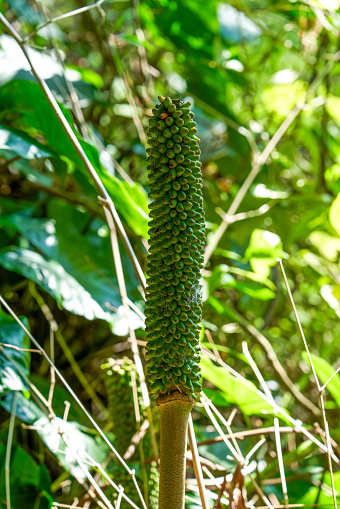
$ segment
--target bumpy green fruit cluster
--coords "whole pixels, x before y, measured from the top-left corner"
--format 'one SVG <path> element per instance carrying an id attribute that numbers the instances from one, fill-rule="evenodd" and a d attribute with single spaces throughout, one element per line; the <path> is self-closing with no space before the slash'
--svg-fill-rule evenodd
<path id="1" fill-rule="evenodd" d="M 116 437 L 115 446 L 120 455 L 124 455 L 128 448 L 134 435 L 137 431 L 133 396 L 132 377 L 138 381 L 137 370 L 133 361 L 126 356 L 121 359 L 110 358 L 102 367 L 105 371 L 106 375 L 105 379 L 108 397 L 108 407 L 113 423 L 113 431 Z M 108 470 L 112 473 L 116 483 L 123 486 L 126 495 L 139 506 L 140 504 L 139 498 L 130 475 L 121 465 L 116 462 L 108 466 Z M 148 507 L 151 509 L 157 509 L 158 505 L 159 479 L 159 474 L 156 462 L 151 462 L 147 469 L 147 473 L 149 481 L 149 503 Z M 151 445 L 147 434 L 143 440 L 143 444 L 144 454 L 148 457 L 152 456 Z M 144 412 L 143 403 L 139 386 L 137 386 L 137 391 L 142 417 Z M 137 481 L 140 486 L 143 482 L 141 474 L 137 472 Z M 117 499 L 117 493 L 110 489 L 107 494 Z M 132 507 L 123 500 L 121 505 L 122 509 L 126 507 Z M 138 448 L 135 455 L 138 456 Z"/>
<path id="2" fill-rule="evenodd" d="M 113 431 L 117 439 L 115 446 L 120 455 L 124 455 L 128 448 L 133 436 L 137 432 L 133 396 L 133 390 L 132 385 L 131 372 L 134 371 L 135 380 L 137 376 L 135 365 L 131 359 L 125 357 L 121 359 L 109 358 L 107 364 L 101 365 L 106 373 L 106 384 L 108 396 L 108 407 L 113 423 Z"/>
<path id="3" fill-rule="evenodd" d="M 202 178 L 200 158 L 199 140 L 195 135 L 197 131 L 193 113 L 189 109 L 190 103 L 159 96 L 160 103 L 153 110 L 148 133 L 147 165 L 149 172 L 150 190 L 149 197 L 153 200 L 149 206 L 151 219 L 149 232 L 150 238 L 150 247 L 148 261 L 148 283 L 146 304 L 147 366 L 151 392 L 156 396 L 177 390 L 193 396 L 201 391 L 199 365 L 200 356 L 199 337 L 202 306 L 201 285 L 201 273 L 204 257 L 205 233 L 202 191 Z"/>

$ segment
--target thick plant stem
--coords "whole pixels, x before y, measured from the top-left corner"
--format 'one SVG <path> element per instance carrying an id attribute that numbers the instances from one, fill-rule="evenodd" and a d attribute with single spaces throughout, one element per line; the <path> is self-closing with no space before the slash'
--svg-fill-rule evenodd
<path id="1" fill-rule="evenodd" d="M 186 453 L 188 420 L 193 404 L 193 399 L 188 395 L 178 392 L 174 392 L 156 399 L 160 414 L 160 477 L 159 500 L 159 509 L 184 509 L 185 503 L 185 480 L 186 462 L 185 457 Z"/>

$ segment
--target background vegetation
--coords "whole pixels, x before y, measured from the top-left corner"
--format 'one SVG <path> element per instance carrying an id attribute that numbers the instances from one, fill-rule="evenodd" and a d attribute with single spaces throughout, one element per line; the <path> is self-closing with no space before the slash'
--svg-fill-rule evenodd
<path id="1" fill-rule="evenodd" d="M 56 98 L 68 122 L 113 201 L 143 270 L 146 266 L 148 217 L 148 183 L 145 165 L 145 129 L 158 93 L 192 101 L 202 150 L 207 237 L 202 344 L 204 392 L 220 412 L 218 430 L 206 398 L 196 404 L 193 419 L 211 507 L 277 506 L 288 503 L 327 507 L 340 502 L 339 439 L 340 375 L 336 373 L 325 390 L 321 390 L 339 366 L 340 312 L 340 157 L 339 4 L 337 0 L 287 1 L 143 0 L 97 2 L 97 6 L 36 29 L 51 19 L 87 5 L 81 0 L 9 0 L 0 2 L 1 12 L 27 43 L 31 61 Z M 120 293 L 120 271 L 114 265 L 103 205 L 93 183 L 47 101 L 19 45 L 3 24 L 0 39 L 0 269 L 1 295 L 52 359 L 86 408 L 104 430 L 114 446 L 121 443 L 119 427 L 107 399 L 110 392 L 102 365 L 110 357 L 131 357 L 131 337 L 136 361 L 137 343 L 144 364 L 143 291 L 123 244 L 119 244 L 131 314 L 130 333 Z M 45 358 L 39 354 L 5 307 L 0 313 L 0 359 L 1 429 L 0 504 L 5 508 L 9 485 L 12 509 L 40 509 L 52 506 L 110 507 L 93 487 L 92 478 L 112 504 L 111 488 L 98 463 L 117 484 L 131 484 L 104 441 L 58 379 Z M 152 505 L 146 477 L 152 477 L 149 466 L 155 455 L 149 431 L 127 458 L 128 467 L 134 468 L 145 499 Z M 319 380 L 314 378 L 276 257 L 282 257 L 290 286 Z M 200 507 L 197 485 L 188 452 L 188 508 Z M 146 419 L 144 401 L 131 429 L 130 440 Z M 157 438 L 157 413 L 152 402 L 153 426 Z M 235 441 L 223 444 L 224 432 Z M 232 425 L 222 424 L 232 413 Z M 325 405 L 327 420 L 320 410 Z"/>

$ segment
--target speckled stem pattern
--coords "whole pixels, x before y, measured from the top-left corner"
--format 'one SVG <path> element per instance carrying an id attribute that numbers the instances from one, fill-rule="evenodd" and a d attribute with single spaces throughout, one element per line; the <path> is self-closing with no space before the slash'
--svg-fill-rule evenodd
<path id="1" fill-rule="evenodd" d="M 185 456 L 187 441 L 187 434 L 188 420 L 193 404 L 193 399 L 188 395 L 178 392 L 174 392 L 156 399 L 160 414 L 160 476 L 159 499 L 159 509 L 184 509 L 185 505 L 185 481 L 186 463 Z"/>

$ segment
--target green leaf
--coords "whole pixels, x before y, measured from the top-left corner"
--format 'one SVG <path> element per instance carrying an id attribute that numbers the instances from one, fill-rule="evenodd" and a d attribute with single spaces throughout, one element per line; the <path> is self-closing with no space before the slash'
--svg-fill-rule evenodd
<path id="1" fill-rule="evenodd" d="M 277 264 L 277 260 L 276 262 L 277 257 L 284 257 L 285 254 L 282 248 L 282 243 L 280 237 L 276 234 L 269 231 L 258 229 L 254 229 L 251 235 L 249 245 L 244 256 L 250 261 L 250 264 L 255 273 L 259 274 L 265 278 L 269 276 L 271 267 Z"/>
<path id="2" fill-rule="evenodd" d="M 102 181 L 109 193 L 115 205 L 126 222 L 135 233 L 136 234 L 148 239 L 148 223 L 149 219 L 148 212 L 148 202 L 147 193 L 141 185 L 137 183 L 132 184 L 128 182 L 120 180 L 112 175 L 108 175 L 104 170 L 101 173 Z"/>
<path id="3" fill-rule="evenodd" d="M 10 483 L 11 503 L 12 509 L 17 509 L 39 507 L 39 509 L 46 509 L 51 508 L 54 500 L 52 496 L 51 486 L 51 482 L 48 471 L 45 465 L 38 465 L 32 457 L 18 445 L 14 445 L 11 452 L 10 475 Z M 0 445 L 0 500 L 6 500 L 5 465 L 6 449 L 6 445 Z"/>
<path id="4" fill-rule="evenodd" d="M 16 155 L 22 158 L 28 159 L 43 158 L 49 157 L 53 154 L 51 151 L 47 151 L 45 146 L 44 146 L 25 133 L 12 128 L 0 125 L 0 153 L 8 158 L 11 158 Z"/>
<path id="5" fill-rule="evenodd" d="M 335 369 L 325 360 L 314 354 L 311 354 L 312 361 L 315 368 L 316 373 L 322 384 L 325 384 L 331 377 L 335 373 Z M 331 381 L 327 386 L 327 389 L 330 393 L 336 402 L 340 409 L 340 375 L 337 373 Z M 305 362 L 309 365 L 309 361 L 308 356 L 306 352 L 302 352 L 302 357 Z"/>
<path id="6" fill-rule="evenodd" d="M 318 509 L 329 509 L 330 507 L 334 507 L 334 504 L 332 492 L 332 485 L 330 476 L 329 472 L 326 472 L 322 481 L 321 489 L 317 486 L 313 486 L 304 496 L 294 501 L 298 504 L 302 504 L 305 506 L 313 506 L 317 504 Z M 333 473 L 334 485 L 336 493 L 337 503 L 340 504 L 340 472 Z"/>
<path id="7" fill-rule="evenodd" d="M 255 282 L 264 284 L 265 285 L 272 290 L 275 291 L 276 288 L 273 282 L 269 279 L 260 274 L 242 269 L 241 269 L 237 267 L 230 266 L 229 271 L 230 273 L 238 275 Z"/>
<path id="8" fill-rule="evenodd" d="M 66 422 L 58 416 L 55 420 L 51 421 L 45 416 L 37 420 L 34 424 L 38 429 L 38 433 L 45 444 L 53 453 L 63 467 L 75 477 L 84 480 L 86 476 L 71 452 L 75 452 L 81 459 L 86 461 L 88 457 L 87 454 L 94 458 L 97 462 L 102 463 L 107 457 L 109 448 L 99 436 L 92 436 L 88 433 L 86 433 L 87 429 L 75 421 Z M 60 428 L 64 429 L 70 448 L 64 442 L 60 434 Z M 85 464 L 86 469 L 92 468 Z"/>
<path id="9" fill-rule="evenodd" d="M 309 241 L 319 250 L 320 254 L 328 260 L 333 262 L 337 261 L 340 251 L 340 239 L 332 236 L 325 232 L 321 231 L 314 231 L 309 237 Z"/>
<path id="10" fill-rule="evenodd" d="M 13 406 L 13 400 L 15 394 L 17 400 L 16 415 L 17 417 L 26 423 L 34 425 L 32 424 L 45 415 L 43 411 L 31 398 L 27 399 L 27 395 L 20 392 L 9 391 L 0 400 L 0 405 L 9 413 L 11 413 Z"/>
<path id="11" fill-rule="evenodd" d="M 235 279 L 230 273 L 231 271 L 228 266 L 223 264 L 214 268 L 213 272 L 210 277 L 205 278 L 208 280 L 210 293 L 212 293 L 217 287 L 232 288 L 238 290 L 243 293 L 253 298 L 260 300 L 267 300 L 275 298 L 275 293 L 271 289 L 262 287 L 258 284 L 251 284 L 241 281 Z M 238 271 L 240 275 L 242 271 Z M 248 271 L 243 271 L 245 273 Z"/>
<path id="12" fill-rule="evenodd" d="M 263 110 L 263 104 L 269 112 L 273 112 L 280 116 L 286 117 L 294 107 L 304 96 L 307 86 L 307 82 L 298 80 L 293 83 L 289 84 L 272 86 L 268 87 L 263 90 L 261 107 Z"/>
<path id="13" fill-rule="evenodd" d="M 335 230 L 338 234 L 340 237 L 340 193 L 339 193 L 333 202 L 330 208 L 329 215 L 329 219 L 331 224 Z"/>
<path id="14" fill-rule="evenodd" d="M 12 116 L 14 112 L 20 112 L 13 121 L 14 127 L 19 127 L 33 136 L 38 132 L 43 136 L 47 144 L 57 155 L 69 158 L 80 170 L 79 174 L 75 174 L 81 186 L 86 188 L 86 193 L 97 199 L 98 194 L 95 186 L 79 158 L 75 150 L 53 112 L 38 84 L 28 81 L 15 79 L 0 88 L 0 121 L 8 115 Z M 120 181 L 117 177 L 108 173 L 103 167 L 100 161 L 100 154 L 96 147 L 82 138 L 75 129 L 70 112 L 60 105 L 63 114 L 77 136 L 86 154 L 108 191 L 118 211 L 123 217 L 131 229 L 137 234 L 147 238 L 148 226 L 148 218 L 147 195 L 143 188 L 140 184 L 132 184 Z M 62 168 L 61 178 L 64 179 L 64 168 Z"/>
<path id="15" fill-rule="evenodd" d="M 79 72 L 80 73 L 83 80 L 84 81 L 93 85 L 97 88 L 99 88 L 99 89 L 103 87 L 104 83 L 102 76 L 96 72 L 91 69 L 87 68 L 80 67 L 75 65 L 68 65 L 67 67 L 71 69 L 73 69 Z"/>
<path id="16" fill-rule="evenodd" d="M 30 353 L 21 349 L 30 349 L 30 340 L 18 323 L 10 316 L 0 311 L 0 343 L 16 347 L 12 348 L 1 345 L 0 352 L 0 394 L 10 391 L 27 391 L 28 387 L 18 372 L 17 366 L 24 375 L 28 376 L 30 371 Z M 27 319 L 23 317 L 21 319 L 26 327 L 28 327 L 28 323 Z"/>
<path id="17" fill-rule="evenodd" d="M 330 94 L 327 97 L 327 99 L 326 108 L 329 115 L 340 124 L 340 98 Z"/>
<path id="18" fill-rule="evenodd" d="M 210 296 L 208 300 L 209 303 L 212 307 L 218 314 L 226 316 L 231 319 L 235 322 L 239 323 L 240 321 L 239 317 L 231 308 L 226 305 L 223 304 L 217 299 L 213 296 Z"/>
<path id="19" fill-rule="evenodd" d="M 93 92 L 93 87 L 88 83 L 81 80 L 81 74 L 74 70 L 68 68 L 64 69 L 61 63 L 52 55 L 35 49 L 31 47 L 28 50 L 29 56 L 34 65 L 38 70 L 39 74 L 46 82 L 48 86 L 53 92 L 58 101 L 68 104 L 68 98 L 66 93 L 67 87 L 67 81 L 72 83 L 80 100 L 92 98 Z M 23 81 L 35 81 L 35 78 L 28 66 L 26 58 L 20 48 L 12 37 L 6 34 L 1 34 L 0 39 L 1 48 L 0 55 L 0 66 L 3 70 L 0 77 L 0 85 L 4 84 L 14 79 L 19 79 Z M 50 38 L 52 32 L 54 37 L 58 34 L 58 30 L 55 25 L 51 25 L 38 33 L 40 37 Z"/>
<path id="20" fill-rule="evenodd" d="M 93 300 L 89 292 L 84 289 L 73 276 L 67 273 L 60 263 L 54 260 L 47 260 L 40 254 L 31 250 L 13 246 L 0 252 L 0 265 L 9 270 L 14 271 L 36 282 L 42 288 L 55 298 L 59 305 L 63 306 L 67 310 L 91 320 L 95 318 L 107 319 L 107 316 L 97 302 Z"/>
<path id="21" fill-rule="evenodd" d="M 17 214 L 2 217 L 0 223 L 16 228 L 41 254 L 33 253 L 33 257 L 40 257 L 53 273 L 61 270 L 67 279 L 62 285 L 63 277 L 60 272 L 58 280 L 62 288 L 55 288 L 53 281 L 49 293 L 66 309 L 89 319 L 102 318 L 108 321 L 114 333 L 122 336 L 127 334 L 128 328 L 121 301 L 112 254 L 110 241 L 107 235 L 103 237 L 101 232 L 106 229 L 100 219 L 92 221 L 87 235 L 83 235 L 83 229 L 88 224 L 89 214 L 76 209 L 65 201 L 53 199 L 49 201 L 48 212 L 56 220 L 32 218 Z M 126 284 L 129 295 L 132 300 L 140 300 L 140 295 L 137 289 L 137 282 L 132 265 L 126 253 L 121 249 L 121 254 Z M 33 270 L 28 272 L 28 267 L 23 267 L 27 272 L 17 271 L 35 281 L 44 289 L 49 285 L 49 279 L 44 281 L 35 275 Z M 142 323 L 140 319 L 135 313 L 131 312 L 131 325 L 136 328 L 142 327 Z M 9 269 L 7 254 L 7 269 L 15 270 L 13 263 Z M 118 312 L 112 313 L 112 308 L 116 308 Z M 68 285 L 72 291 L 72 297 L 68 290 Z"/>
<path id="22" fill-rule="evenodd" d="M 273 408 L 257 394 L 258 391 L 255 385 L 251 382 L 247 380 L 241 380 L 235 377 L 222 367 L 216 367 L 212 361 L 203 354 L 200 366 L 203 377 L 222 391 L 223 399 L 231 405 L 234 404 L 238 405 L 244 414 L 249 415 L 267 413 L 273 413 Z"/>

